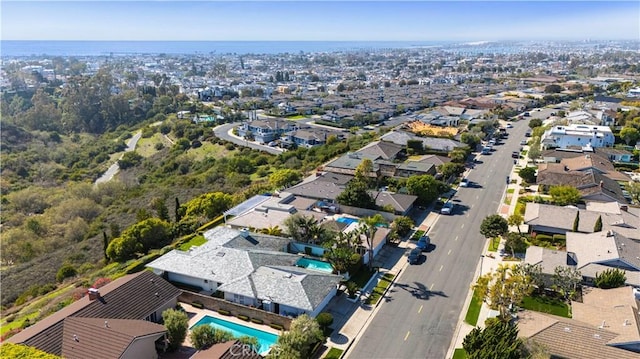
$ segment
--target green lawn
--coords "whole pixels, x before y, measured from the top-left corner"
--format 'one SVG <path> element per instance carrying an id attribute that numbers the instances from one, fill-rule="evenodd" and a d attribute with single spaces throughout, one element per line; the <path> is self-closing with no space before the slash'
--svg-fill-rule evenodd
<path id="1" fill-rule="evenodd" d="M 424 231 L 422 230 L 418 230 L 412 235 L 411 240 L 417 241 L 424 233 Z"/>
<path id="2" fill-rule="evenodd" d="M 368 282 L 371 278 L 371 276 L 375 274 L 377 272 L 373 271 L 369 271 L 368 267 L 365 265 L 354 275 L 349 280 L 355 282 L 358 286 L 358 288 L 363 288 Z"/>
<path id="3" fill-rule="evenodd" d="M 185 251 L 189 250 L 192 246 L 199 246 L 205 243 L 206 241 L 203 235 L 197 235 L 192 238 L 192 239 L 187 242 L 186 242 L 179 246 L 179 250 Z"/>
<path id="4" fill-rule="evenodd" d="M 569 318 L 571 317 L 569 313 L 569 306 L 565 303 L 557 299 L 544 296 L 528 296 L 523 298 L 520 306 L 525 309 L 531 310 Z"/>
<path id="5" fill-rule="evenodd" d="M 467 357 L 466 351 L 462 348 L 456 348 L 454 351 L 453 359 L 466 359 Z"/>
<path id="6" fill-rule="evenodd" d="M 373 290 L 370 296 L 366 299 L 365 303 L 368 304 L 373 304 L 373 305 L 377 304 L 380 299 L 386 290 L 390 285 L 395 277 L 395 275 L 389 273 L 385 273 L 380 280 L 377 285 Z"/>
<path id="7" fill-rule="evenodd" d="M 489 246 L 488 251 L 492 252 L 496 252 L 499 246 L 500 242 L 500 238 L 498 237 L 491 239 Z"/>
<path id="8" fill-rule="evenodd" d="M 474 292 L 467 313 L 465 317 L 465 322 L 473 326 L 476 326 L 480 312 L 482 301 L 479 297 L 475 291 Z"/>
<path id="9" fill-rule="evenodd" d="M 341 356 L 343 352 L 343 350 L 336 348 L 332 347 L 324 357 L 324 359 L 339 359 Z"/>
<path id="10" fill-rule="evenodd" d="M 304 119 L 308 118 L 308 116 L 302 115 L 293 115 L 295 116 L 290 116 L 286 118 L 289 120 L 295 120 Z"/>
<path id="11" fill-rule="evenodd" d="M 514 189 L 512 188 L 508 189 L 507 188 L 507 193 L 510 194 L 514 193 Z"/>

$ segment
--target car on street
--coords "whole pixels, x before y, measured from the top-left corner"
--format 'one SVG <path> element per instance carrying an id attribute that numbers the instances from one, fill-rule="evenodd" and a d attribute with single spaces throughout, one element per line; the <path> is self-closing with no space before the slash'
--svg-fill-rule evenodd
<path id="1" fill-rule="evenodd" d="M 509 128 L 513 128 L 513 125 L 511 123 L 507 123 L 506 127 Z"/>
<path id="2" fill-rule="evenodd" d="M 426 251 L 429 246 L 430 242 L 430 238 L 429 236 L 425 234 L 426 235 L 421 236 L 418 241 L 416 247 L 417 248 L 418 248 L 422 251 Z"/>
<path id="3" fill-rule="evenodd" d="M 469 187 L 469 180 L 465 178 L 463 178 L 460 182 L 460 187 Z"/>
<path id="4" fill-rule="evenodd" d="M 418 264 L 422 255 L 422 250 L 418 248 L 413 248 L 415 249 L 412 249 L 408 256 L 408 260 L 409 264 Z"/>
<path id="5" fill-rule="evenodd" d="M 519 152 L 517 151 L 513 151 L 511 155 L 511 157 L 516 159 L 519 158 Z"/>
<path id="6" fill-rule="evenodd" d="M 452 214 L 453 208 L 453 203 L 449 201 L 445 203 L 440 211 L 440 215 L 441 214 L 449 215 Z"/>
<path id="7" fill-rule="evenodd" d="M 528 141 L 525 139 L 523 139 L 520 143 L 520 145 L 527 145 Z"/>

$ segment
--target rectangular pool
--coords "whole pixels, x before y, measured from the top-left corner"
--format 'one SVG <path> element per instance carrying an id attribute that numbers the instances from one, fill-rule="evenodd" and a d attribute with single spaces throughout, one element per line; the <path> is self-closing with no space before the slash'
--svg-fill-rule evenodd
<path id="1" fill-rule="evenodd" d="M 259 354 L 263 355 L 267 353 L 271 346 L 272 346 L 277 342 L 278 336 L 273 334 L 239 324 L 234 323 L 206 315 L 190 328 L 192 329 L 201 325 L 209 325 L 214 328 L 224 330 L 232 333 L 234 337 L 238 338 L 242 336 L 248 336 L 255 337 L 258 341 L 260 347 L 259 350 Z"/>
<path id="2" fill-rule="evenodd" d="M 309 269 L 314 270 L 330 273 L 333 273 L 333 268 L 331 264 L 323 261 L 306 258 L 300 258 L 296 263 L 296 265 Z"/>
<path id="3" fill-rule="evenodd" d="M 348 217 L 338 217 L 336 220 L 336 222 L 340 222 L 349 225 L 351 224 L 359 221 L 360 220 Z"/>

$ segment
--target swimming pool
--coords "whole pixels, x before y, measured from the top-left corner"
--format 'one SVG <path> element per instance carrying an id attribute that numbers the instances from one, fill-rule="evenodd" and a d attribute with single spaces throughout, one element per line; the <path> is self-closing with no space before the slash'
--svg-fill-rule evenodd
<path id="1" fill-rule="evenodd" d="M 278 336 L 273 334 L 239 324 L 234 323 L 206 315 L 190 328 L 192 329 L 201 325 L 209 325 L 214 328 L 228 331 L 232 333 L 234 337 L 238 338 L 242 336 L 249 336 L 257 338 L 260 347 L 259 350 L 261 355 L 265 355 L 269 348 L 277 342 Z"/>
<path id="2" fill-rule="evenodd" d="M 347 217 L 338 217 L 336 220 L 336 222 L 339 222 L 344 223 L 348 225 L 359 221 L 358 219 Z"/>
<path id="3" fill-rule="evenodd" d="M 334 272 L 331 264 L 327 262 L 312 259 L 306 258 L 300 258 L 296 263 L 296 265 L 309 269 L 314 270 L 330 273 Z"/>

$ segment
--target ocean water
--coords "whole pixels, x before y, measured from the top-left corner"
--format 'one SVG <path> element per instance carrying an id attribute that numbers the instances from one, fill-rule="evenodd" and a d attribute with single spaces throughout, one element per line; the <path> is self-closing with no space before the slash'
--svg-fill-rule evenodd
<path id="1" fill-rule="evenodd" d="M 391 41 L 30 41 L 4 40 L 0 43 L 0 56 L 4 58 L 38 56 L 93 56 L 147 54 L 268 54 L 291 53 L 345 52 L 350 51 L 432 47 L 446 44 L 446 42 L 413 42 Z"/>

